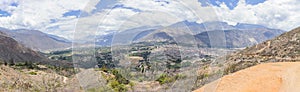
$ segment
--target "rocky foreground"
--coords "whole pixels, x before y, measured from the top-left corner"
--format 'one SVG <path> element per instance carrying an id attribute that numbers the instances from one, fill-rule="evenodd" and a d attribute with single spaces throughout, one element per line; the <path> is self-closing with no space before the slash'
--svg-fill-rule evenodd
<path id="1" fill-rule="evenodd" d="M 0 65 L 0 92 L 80 92 L 84 91 L 79 87 L 79 84 L 75 77 L 67 77 L 60 75 L 59 75 L 53 71 L 49 70 L 50 69 L 45 70 L 27 69 L 15 69 L 11 67 L 2 65 Z"/>

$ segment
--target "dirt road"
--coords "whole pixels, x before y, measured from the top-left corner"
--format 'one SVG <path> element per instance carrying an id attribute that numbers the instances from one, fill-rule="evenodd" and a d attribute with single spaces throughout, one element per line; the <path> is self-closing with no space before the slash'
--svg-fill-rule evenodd
<path id="1" fill-rule="evenodd" d="M 270 63 L 262 64 L 242 70 L 232 74 L 225 76 L 220 79 L 208 84 L 197 90 L 194 91 L 197 92 L 299 92 L 300 90 L 300 62 L 281 62 L 277 63 Z"/>

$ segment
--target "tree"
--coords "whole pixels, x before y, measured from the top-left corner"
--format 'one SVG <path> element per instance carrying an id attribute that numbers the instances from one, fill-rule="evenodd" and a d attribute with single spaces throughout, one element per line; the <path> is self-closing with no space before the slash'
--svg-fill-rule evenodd
<path id="1" fill-rule="evenodd" d="M 15 64 L 14 60 L 12 59 L 10 59 L 9 62 L 9 66 L 14 66 Z"/>
<path id="2" fill-rule="evenodd" d="M 173 72 L 175 72 L 179 69 L 181 68 L 181 61 L 182 63 L 180 52 L 178 49 L 170 48 L 172 49 L 167 49 L 165 52 L 166 58 L 167 56 L 166 66 L 168 69 L 169 70 L 173 70 Z"/>

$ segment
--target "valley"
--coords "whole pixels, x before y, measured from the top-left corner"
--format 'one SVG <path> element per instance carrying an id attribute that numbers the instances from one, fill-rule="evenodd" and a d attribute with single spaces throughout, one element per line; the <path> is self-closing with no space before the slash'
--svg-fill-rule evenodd
<path id="1" fill-rule="evenodd" d="M 282 47 L 289 46 L 291 49 L 273 50 L 278 48 L 276 44 L 281 44 L 286 41 L 279 42 L 284 39 L 293 39 L 291 38 L 285 38 L 285 34 L 289 37 L 291 33 L 286 33 L 272 39 L 273 36 L 259 35 L 265 32 L 273 32 L 279 35 L 276 31 L 261 31 L 258 33 L 243 29 L 232 29 L 233 27 L 228 27 L 229 29 L 224 31 L 224 39 L 225 43 L 219 43 L 218 39 L 208 40 L 212 34 L 218 34 L 223 31 L 214 30 L 202 32 L 195 35 L 189 32 L 175 33 L 169 30 L 182 30 L 184 29 L 165 28 L 161 28 L 153 30 L 153 28 L 147 29 L 145 33 L 142 29 L 134 29 L 141 32 L 135 35 L 131 35 L 125 32 L 114 36 L 123 35 L 112 39 L 107 39 L 108 42 L 113 41 L 109 44 L 103 45 L 90 45 L 74 44 L 72 49 L 56 50 L 47 51 L 43 52 L 30 50 L 41 58 L 36 61 L 33 59 L 25 61 L 20 60 L 20 61 L 8 59 L 3 62 L 2 66 L 3 78 L 10 78 L 9 81 L 2 80 L 2 84 L 8 84 L 8 86 L 3 86 L 4 91 L 15 90 L 24 90 L 29 87 L 33 88 L 25 91 L 53 91 L 57 90 L 74 91 L 102 91 L 123 92 L 127 91 L 131 92 L 142 91 L 170 91 L 174 90 L 181 91 L 204 90 L 199 88 L 216 83 L 219 79 L 232 73 L 261 63 L 270 62 L 297 61 L 297 53 L 291 53 L 297 50 L 291 41 Z M 9 77 L 14 75 L 10 75 L 4 71 L 9 71 L 22 76 L 20 77 Z M 52 80 L 56 82 L 46 84 L 39 86 L 39 82 L 51 81 Z M 280 51 L 280 57 L 276 55 L 274 51 Z M 135 38 L 133 42 L 128 42 L 131 38 Z M 42 80 L 36 80 L 31 78 L 42 78 Z M 261 42 L 267 39 L 271 39 L 265 42 Z M 295 30 L 293 35 L 297 36 Z M 18 80 L 29 80 L 24 82 Z M 128 40 L 123 39 L 124 35 Z M 273 39 L 278 39 L 278 41 L 273 41 Z M 296 38 L 294 42 L 298 43 Z M 239 37 L 245 36 L 244 39 Z M 27 47 L 19 45 L 23 48 Z M 26 62 L 28 61 L 34 61 L 36 62 Z M 17 45 L 19 42 L 15 41 Z M 40 60 L 46 60 L 41 62 Z"/>

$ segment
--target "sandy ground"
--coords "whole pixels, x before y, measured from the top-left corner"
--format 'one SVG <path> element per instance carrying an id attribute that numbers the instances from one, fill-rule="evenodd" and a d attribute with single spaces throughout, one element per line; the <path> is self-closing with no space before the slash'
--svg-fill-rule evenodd
<path id="1" fill-rule="evenodd" d="M 300 92 L 300 62 L 281 62 L 277 63 L 270 63 L 262 64 L 242 70 L 232 74 L 223 77 L 218 80 L 215 81 L 206 85 L 199 89 L 194 91 L 195 92 Z"/>

